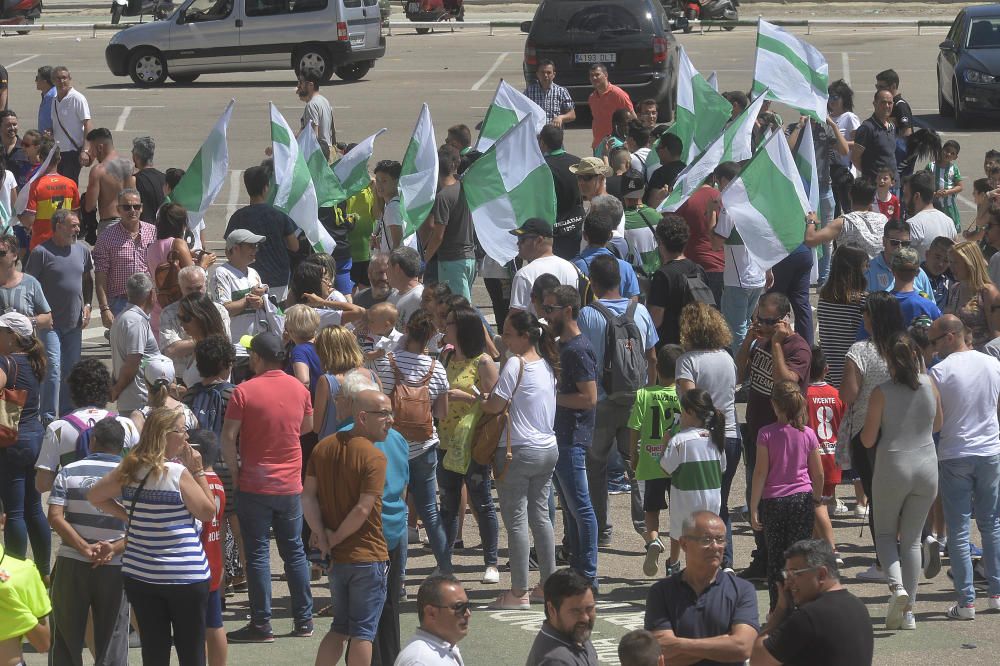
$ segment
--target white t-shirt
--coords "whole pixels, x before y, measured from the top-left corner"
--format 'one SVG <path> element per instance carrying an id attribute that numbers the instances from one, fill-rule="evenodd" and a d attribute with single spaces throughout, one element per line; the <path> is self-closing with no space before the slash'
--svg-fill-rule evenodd
<path id="1" fill-rule="evenodd" d="M 735 224 L 733 219 L 723 208 L 719 214 L 717 223 L 713 233 L 727 239 L 724 248 L 724 286 L 735 287 L 747 289 L 764 287 L 766 279 L 766 273 L 750 255 L 738 234 L 731 238 L 735 232 Z"/>
<path id="2" fill-rule="evenodd" d="M 997 416 L 997 403 L 1000 396 L 1000 362 L 992 356 L 972 350 L 951 354 L 931 368 L 928 373 L 938 387 L 942 403 L 943 422 L 938 449 L 938 460 L 947 460 L 972 456 L 984 457 L 1000 454 L 1000 427 Z"/>
<path id="3" fill-rule="evenodd" d="M 845 140 L 849 142 L 853 141 L 857 129 L 861 123 L 860 119 L 854 112 L 845 112 L 839 116 L 833 118 L 840 130 Z M 845 167 L 851 168 L 853 174 L 855 170 L 850 159 L 850 154 L 842 156 L 838 154 L 837 157 Z"/>
<path id="4" fill-rule="evenodd" d="M 14 217 L 14 210 L 15 198 L 11 195 L 16 186 L 16 180 L 14 175 L 10 170 L 5 170 L 2 175 L 2 182 L 0 182 L 0 224 L 8 223 L 12 224 L 16 221 Z"/>
<path id="5" fill-rule="evenodd" d="M 227 262 L 213 271 L 209 278 L 208 292 L 213 300 L 223 305 L 244 298 L 251 289 L 262 284 L 260 276 L 252 267 L 248 267 L 246 274 Z M 248 351 L 240 342 L 241 338 L 251 332 L 257 320 L 263 317 L 263 311 L 252 310 L 238 315 L 231 315 L 230 324 L 230 330 L 236 356 L 248 356 Z"/>
<path id="6" fill-rule="evenodd" d="M 425 377 L 433 364 L 433 371 L 428 384 L 432 415 L 434 401 L 442 395 L 446 394 L 450 388 L 446 370 L 441 363 L 424 354 L 416 354 L 404 350 L 393 353 L 393 359 L 405 382 L 414 385 Z M 374 368 L 379 377 L 385 394 L 391 397 L 396 381 L 392 366 L 388 357 L 384 356 L 375 360 Z M 432 426 L 432 437 L 424 442 L 409 441 L 409 459 L 414 459 L 439 441 L 436 426 Z"/>
<path id="7" fill-rule="evenodd" d="M 634 153 L 631 154 L 631 168 L 642 173 L 646 171 L 645 166 L 648 161 L 648 157 L 651 151 L 649 147 L 637 149 Z"/>
<path id="8" fill-rule="evenodd" d="M 61 467 L 77 460 L 74 455 L 80 432 L 70 423 L 63 419 L 57 419 L 48 425 L 44 434 L 39 455 L 35 463 L 35 468 L 55 472 Z M 125 431 L 125 438 L 123 442 L 123 450 L 131 449 L 139 442 L 139 432 L 132 420 L 126 416 L 119 415 L 115 417 Z M 112 413 L 108 410 L 95 408 L 82 408 L 71 413 L 86 424 L 92 424 L 104 419 Z"/>
<path id="9" fill-rule="evenodd" d="M 519 370 L 519 359 L 513 358 L 506 361 L 500 373 L 499 379 L 493 392 L 500 397 L 511 402 L 507 426 L 510 430 L 511 447 L 526 446 L 538 448 L 548 448 L 556 445 L 556 438 L 554 432 L 554 421 L 556 409 L 556 380 L 551 368 L 544 359 L 525 363 L 521 383 L 517 385 Z M 500 448 L 506 448 L 506 428 L 500 439 Z"/>
<path id="10" fill-rule="evenodd" d="M 405 331 L 405 327 L 410 317 L 420 308 L 424 285 L 420 283 L 410 290 L 401 294 L 397 292 L 389 296 L 388 301 L 397 307 L 398 315 L 397 322 L 395 328 L 401 331 Z"/>
<path id="11" fill-rule="evenodd" d="M 53 131 L 53 136 L 61 151 L 77 151 L 83 148 L 85 140 L 83 123 L 91 118 L 88 102 L 82 94 L 73 87 L 61 101 L 57 95 L 52 97 Z"/>
<path id="12" fill-rule="evenodd" d="M 928 208 L 908 218 L 907 221 L 910 225 L 911 245 L 918 253 L 920 261 L 924 261 L 927 249 L 936 238 L 943 236 L 954 240 L 957 236 L 954 221 L 946 214 L 932 207 Z"/>
<path id="13" fill-rule="evenodd" d="M 386 254 L 392 251 L 389 244 L 390 238 L 389 227 L 397 227 L 404 228 L 405 222 L 402 217 L 399 197 L 396 196 L 386 203 L 382 217 L 379 221 L 377 231 L 379 238 L 379 251 Z M 417 234 L 414 233 L 407 237 L 402 238 L 401 246 L 409 247 L 418 251 L 418 245 Z"/>
<path id="14" fill-rule="evenodd" d="M 512 282 L 510 301 L 510 308 L 525 310 L 537 315 L 531 304 L 530 293 L 535 280 L 540 276 L 547 273 L 556 277 L 561 285 L 577 287 L 579 278 L 576 268 L 568 261 L 555 255 L 551 255 L 537 259 L 522 267 L 515 275 Z"/>

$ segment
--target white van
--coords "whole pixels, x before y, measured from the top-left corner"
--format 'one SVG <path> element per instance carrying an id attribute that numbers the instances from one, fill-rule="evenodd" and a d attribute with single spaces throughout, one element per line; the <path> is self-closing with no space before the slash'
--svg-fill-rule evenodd
<path id="1" fill-rule="evenodd" d="M 378 0 L 185 0 L 167 19 L 130 27 L 117 33 L 106 48 L 106 62 L 115 76 L 130 76 L 138 86 L 160 86 L 167 77 L 176 82 L 192 82 L 201 74 L 290 69 L 298 72 L 310 68 L 320 73 L 326 82 L 335 74 L 343 80 L 360 80 L 385 53 L 386 45 L 381 29 L 382 21 Z"/>

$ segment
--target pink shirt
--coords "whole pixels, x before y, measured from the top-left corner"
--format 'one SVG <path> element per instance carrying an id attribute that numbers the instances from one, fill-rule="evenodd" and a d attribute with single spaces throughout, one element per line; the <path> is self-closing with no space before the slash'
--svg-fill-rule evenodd
<path id="1" fill-rule="evenodd" d="M 309 391 L 300 381 L 281 370 L 271 370 L 242 383 L 234 390 L 226 411 L 226 420 L 241 420 L 239 448 L 241 461 L 239 477 L 239 489 L 246 492 L 267 495 L 292 495 L 301 493 L 302 452 L 299 439 L 303 417 L 313 412 Z"/>
<path id="2" fill-rule="evenodd" d="M 106 294 L 109 299 L 126 295 L 126 282 L 134 273 L 147 272 L 146 255 L 148 247 L 155 241 L 156 229 L 153 225 L 140 221 L 139 233 L 134 241 L 121 223 L 112 224 L 103 231 L 98 239 L 92 254 L 95 272 L 106 274 Z"/>
<path id="3" fill-rule="evenodd" d="M 769 468 L 762 495 L 763 499 L 782 497 L 812 491 L 812 483 L 808 469 L 808 458 L 811 451 L 820 448 L 815 432 L 807 426 L 801 431 L 790 425 L 774 423 L 760 429 L 757 440 L 757 446 L 767 448 Z"/>

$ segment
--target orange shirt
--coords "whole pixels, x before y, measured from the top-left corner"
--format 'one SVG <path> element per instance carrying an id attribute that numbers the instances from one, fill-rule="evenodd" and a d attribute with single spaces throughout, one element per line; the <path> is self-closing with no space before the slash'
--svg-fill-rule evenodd
<path id="1" fill-rule="evenodd" d="M 612 129 L 611 120 L 613 112 L 621 108 L 627 108 L 631 111 L 635 111 L 632 102 L 628 94 L 618 86 L 611 84 L 603 94 L 599 94 L 596 90 L 591 93 L 588 99 L 588 103 L 593 117 L 592 127 L 593 137 L 592 149 L 596 149 L 601 140 L 610 134 Z"/>
<path id="2" fill-rule="evenodd" d="M 33 249 L 53 236 L 51 220 L 56 210 L 78 210 L 80 206 L 80 198 L 77 186 L 72 180 L 58 174 L 49 174 L 38 177 L 30 188 L 26 212 L 31 212 L 35 214 L 35 220 L 32 227 L 30 249 Z"/>

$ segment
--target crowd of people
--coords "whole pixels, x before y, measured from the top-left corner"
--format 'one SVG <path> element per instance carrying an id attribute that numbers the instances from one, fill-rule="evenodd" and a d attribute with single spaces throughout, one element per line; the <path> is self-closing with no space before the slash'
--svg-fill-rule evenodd
<path id="1" fill-rule="evenodd" d="M 315 253 L 288 216 L 268 202 L 273 174 L 268 160 L 243 172 L 250 204 L 231 216 L 219 258 L 187 226 L 187 210 L 168 199 L 184 171 L 155 169 L 153 138 L 135 138 L 130 157 L 117 152 L 111 131 L 92 127 L 89 109 L 66 67 L 38 68 L 39 128 L 21 133 L 13 110 L 0 110 L 0 196 L 13 215 L 0 239 L 0 487 L 5 517 L 0 610 L 0 660 L 19 660 L 25 638 L 57 664 L 79 664 L 86 643 L 100 664 L 127 664 L 129 644 L 141 643 L 143 664 L 225 664 L 228 643 L 273 643 L 271 538 L 282 561 L 296 637 L 311 638 L 321 614 L 333 619 L 317 650 L 321 664 L 463 664 L 458 644 L 470 630 L 471 603 L 452 565 L 469 508 L 481 536 L 482 585 L 501 585 L 500 524 L 505 528 L 510 574 L 490 609 L 546 611 L 527 663 L 597 663 L 591 637 L 601 585 L 600 549 L 617 541 L 644 546 L 640 567 L 615 576 L 661 578 L 649 588 L 643 629 L 621 639 L 622 664 L 691 663 L 871 663 L 874 642 L 868 609 L 843 586 L 831 518 L 850 511 L 837 486 L 851 480 L 854 512 L 871 526 L 873 564 L 860 578 L 886 583 L 886 629 L 914 630 L 918 577 L 936 577 L 947 555 L 956 594 L 947 618 L 974 620 L 977 576 L 988 583 L 988 609 L 1000 609 L 1000 425 L 996 416 L 1000 389 L 1000 207 L 996 204 L 1000 153 L 988 151 L 973 222 L 964 226 L 954 202 L 963 185 L 955 161 L 961 147 L 915 126 L 894 70 L 879 72 L 871 117 L 860 122 L 846 82 L 831 83 L 826 123 L 803 117 L 788 126 L 766 107 L 754 132 L 785 131 L 792 145 L 813 132 L 822 204 L 797 249 L 765 271 L 747 251 L 719 191 L 740 174 L 740 163 L 724 161 L 675 214 L 656 211 L 683 169 L 684 144 L 658 121 L 655 100 L 633 105 L 600 64 L 591 68 L 594 153 L 581 157 L 566 153 L 563 128 L 576 114 L 551 62 L 542 60 L 527 94 L 548 116 L 538 140 L 556 185 L 556 219 L 531 218 L 514 231 L 519 256 L 503 267 L 481 251 L 459 176 L 476 159 L 470 127 L 456 124 L 439 150 L 440 179 L 434 208 L 415 234 L 404 238 L 399 198 L 400 162 L 378 161 L 369 188 L 317 216 L 338 245 L 332 254 Z M 400 637 L 400 601 L 406 597 L 408 549 L 421 541 L 421 528 L 437 565 L 415 595 L 420 629 L 405 644 Z M 334 159 L 342 152 L 317 75 L 304 73 L 296 89 L 306 105 L 300 131 L 314 131 Z M 94 296 L 110 349 L 110 366 L 81 354 Z M 756 542 L 750 563 L 736 562 L 732 526 L 739 514 L 751 524 Z M 226 596 L 246 593 L 250 622 L 226 633 L 222 619 Z M 612 525 L 607 504 L 611 483 L 628 488 L 631 526 Z M 330 606 L 315 608 L 311 582 L 329 577 Z M 747 489 L 738 511 L 729 492 L 742 460 Z M 767 583 L 770 603 L 762 622 L 753 582 Z M 491 304 L 473 303 L 473 284 L 481 276 Z M 735 115 L 748 106 L 746 94 L 726 92 Z M 971 544 L 972 516 L 980 529 L 982 549 Z M 925 169 L 918 162 L 926 145 L 937 147 Z M 15 211 L 18 190 L 29 190 L 24 211 Z M 646 176 L 652 150 L 661 165 Z M 61 542 L 52 565 L 52 531 Z M 90 167 L 82 195 L 80 168 Z"/>

